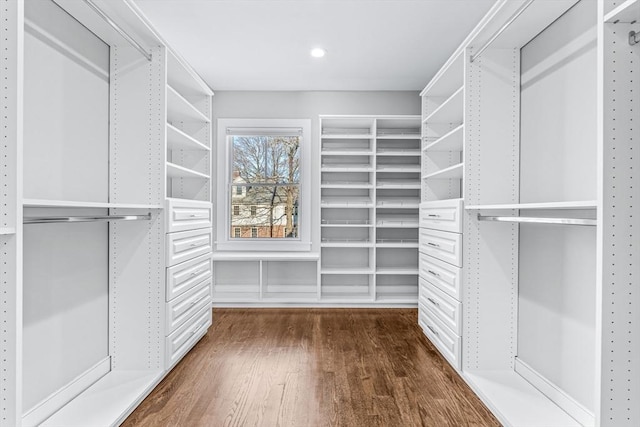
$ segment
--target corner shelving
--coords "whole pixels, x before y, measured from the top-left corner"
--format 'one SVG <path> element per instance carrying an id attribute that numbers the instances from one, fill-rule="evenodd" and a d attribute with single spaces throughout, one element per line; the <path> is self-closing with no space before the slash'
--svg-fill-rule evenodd
<path id="1" fill-rule="evenodd" d="M 210 176 L 206 174 L 175 164 L 167 161 L 167 177 L 172 178 L 198 178 L 207 180 L 210 179 Z"/>
<path id="2" fill-rule="evenodd" d="M 464 163 L 459 163 L 452 166 L 447 167 L 425 175 L 423 179 L 425 180 L 434 179 L 462 179 L 463 175 Z"/>
<path id="3" fill-rule="evenodd" d="M 463 152 L 464 132 L 464 125 L 462 124 L 432 142 L 426 144 L 424 151 L 447 151 Z"/>
<path id="4" fill-rule="evenodd" d="M 202 143 L 191 136 L 171 125 L 172 124 L 167 123 L 167 142 L 169 150 L 197 150 L 210 151 L 210 147 Z"/>
<path id="5" fill-rule="evenodd" d="M 173 88 L 167 84 L 167 110 L 168 120 L 170 123 L 177 122 L 193 122 L 210 123 L 210 119 Z"/>

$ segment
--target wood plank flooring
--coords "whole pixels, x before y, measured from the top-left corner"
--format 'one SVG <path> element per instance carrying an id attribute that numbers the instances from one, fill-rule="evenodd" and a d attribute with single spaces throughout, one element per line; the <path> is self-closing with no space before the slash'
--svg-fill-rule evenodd
<path id="1" fill-rule="evenodd" d="M 125 422 L 123 426 L 350 426 L 435 426 L 499 426 L 498 422 L 425 338 L 417 324 L 417 309 L 215 309 L 213 325 L 208 333 L 147 398 Z"/>

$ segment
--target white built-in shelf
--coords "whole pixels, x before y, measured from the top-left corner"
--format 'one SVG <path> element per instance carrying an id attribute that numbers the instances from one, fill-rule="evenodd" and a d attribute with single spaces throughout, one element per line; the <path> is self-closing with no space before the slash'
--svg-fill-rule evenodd
<path id="1" fill-rule="evenodd" d="M 378 198 L 376 202 L 376 206 L 380 208 L 413 208 L 418 209 L 420 201 L 419 198 L 388 197 L 390 198 Z"/>
<path id="2" fill-rule="evenodd" d="M 443 151 L 447 152 L 452 151 L 463 151 L 464 131 L 464 125 L 460 125 L 453 129 L 449 132 L 436 140 L 430 143 L 425 146 L 425 151 Z"/>
<path id="3" fill-rule="evenodd" d="M 378 156 L 408 156 L 412 157 L 421 155 L 420 149 L 411 149 L 389 148 L 379 148 L 377 151 Z"/>
<path id="4" fill-rule="evenodd" d="M 201 80 L 198 75 L 186 65 L 172 52 L 168 49 L 167 60 L 167 81 L 169 85 L 185 96 L 197 96 L 204 97 L 213 95 L 213 93 L 209 87 Z"/>
<path id="5" fill-rule="evenodd" d="M 376 168 L 377 172 L 395 172 L 416 173 L 420 173 L 420 165 L 408 164 L 409 165 L 395 164 L 391 165 L 385 164 L 378 164 Z"/>
<path id="6" fill-rule="evenodd" d="M 112 370 L 73 400 L 41 424 L 41 426 L 56 426 L 75 427 L 119 425 L 158 383 L 162 378 L 164 371 L 130 371 Z"/>
<path id="7" fill-rule="evenodd" d="M 423 120 L 423 123 L 443 123 L 441 124 L 454 123 L 461 124 L 463 120 L 463 113 L 464 109 L 463 100 L 464 88 L 462 86 L 446 100 L 435 110 Z"/>
<path id="8" fill-rule="evenodd" d="M 16 231 L 15 227 L 0 227 L 0 235 L 12 235 L 16 233 Z"/>
<path id="9" fill-rule="evenodd" d="M 417 239 L 378 239 L 375 245 L 379 248 L 419 248 L 419 243 Z"/>
<path id="10" fill-rule="evenodd" d="M 26 208 L 86 208 L 125 209 L 162 209 L 163 205 L 145 204 L 112 203 L 104 202 L 94 202 L 76 201 L 54 200 L 32 199 L 23 199 L 23 206 Z"/>
<path id="11" fill-rule="evenodd" d="M 321 242 L 321 247 L 364 247 L 362 248 L 369 247 L 373 247 L 374 243 L 369 240 L 336 240 L 330 239 L 332 240 L 327 240 L 323 239 Z"/>
<path id="12" fill-rule="evenodd" d="M 361 182 L 340 182 L 322 182 L 321 185 L 322 188 L 348 189 L 368 189 L 373 188 L 373 184 L 369 183 Z"/>
<path id="13" fill-rule="evenodd" d="M 324 139 L 370 139 L 374 138 L 373 134 L 351 134 L 346 133 L 342 134 L 322 134 L 321 138 Z"/>
<path id="14" fill-rule="evenodd" d="M 415 307 L 418 292 L 410 294 L 399 294 L 379 295 L 375 298 L 377 303 L 409 304 Z"/>
<path id="15" fill-rule="evenodd" d="M 370 267 L 362 267 L 340 266 L 326 266 L 328 267 L 323 266 L 321 269 L 321 274 L 348 275 L 346 274 L 354 275 L 373 274 L 374 270 Z"/>
<path id="16" fill-rule="evenodd" d="M 604 21 L 608 23 L 615 23 L 619 22 L 624 23 L 630 23 L 636 21 L 640 21 L 640 0 L 627 0 L 611 11 L 604 16 Z"/>
<path id="17" fill-rule="evenodd" d="M 383 268 L 376 268 L 376 274 L 383 275 L 418 275 L 419 273 L 418 267 L 412 268 Z"/>
<path id="18" fill-rule="evenodd" d="M 306 260 L 311 261 L 319 259 L 319 252 L 281 252 L 275 251 L 247 252 L 243 251 L 237 252 L 214 251 L 211 258 L 215 261 L 276 261 L 281 260 L 285 261 L 290 260 Z"/>
<path id="19" fill-rule="evenodd" d="M 538 203 L 527 203 L 507 204 L 473 205 L 465 206 L 465 210 L 511 210 L 515 209 L 528 210 L 552 210 L 556 209 L 563 210 L 571 209 L 573 210 L 592 209 L 596 209 L 597 205 L 597 201 L 593 200 L 589 200 L 587 201 L 552 202 Z"/>
<path id="20" fill-rule="evenodd" d="M 369 156 L 373 154 L 373 151 L 370 149 L 358 149 L 340 148 L 342 149 L 334 148 L 330 148 L 332 149 L 322 150 L 321 154 L 328 156 L 330 155 L 335 156 Z"/>
<path id="21" fill-rule="evenodd" d="M 375 186 L 379 189 L 421 189 L 421 183 L 415 180 L 394 179 L 389 180 L 378 180 Z"/>
<path id="22" fill-rule="evenodd" d="M 199 172 L 193 170 L 170 162 L 166 163 L 167 172 L 167 176 L 171 178 L 191 178 L 210 179 L 209 175 Z"/>
<path id="23" fill-rule="evenodd" d="M 373 205 L 371 198 L 367 197 L 325 197 L 321 199 L 321 206 L 324 207 L 372 207 Z"/>
<path id="24" fill-rule="evenodd" d="M 420 139 L 421 136 L 419 132 L 414 132 L 416 133 L 404 134 L 381 134 L 377 135 L 377 139 L 401 140 L 413 140 Z"/>
<path id="25" fill-rule="evenodd" d="M 170 122 L 188 122 L 209 123 L 210 119 L 201 112 L 175 90 L 169 86 L 167 86 L 167 120 Z"/>
<path id="26" fill-rule="evenodd" d="M 170 150 L 195 150 L 210 151 L 210 147 L 209 147 L 193 138 L 175 127 L 168 123 L 167 124 L 167 145 Z"/>
<path id="27" fill-rule="evenodd" d="M 326 227 L 337 228 L 341 227 L 346 228 L 359 228 L 357 227 L 365 228 L 369 228 L 374 226 L 370 221 L 366 220 L 349 220 L 337 221 L 339 220 L 332 221 L 322 220 L 321 227 Z"/>
<path id="28" fill-rule="evenodd" d="M 321 166 L 321 172 L 373 172 L 373 166 L 369 164 L 325 164 Z"/>
<path id="29" fill-rule="evenodd" d="M 461 179 L 463 176 L 463 169 L 464 163 L 460 163 L 455 165 L 442 169 L 424 176 L 423 179 Z"/>
<path id="30" fill-rule="evenodd" d="M 417 228 L 419 222 L 417 217 L 411 216 L 386 216 L 378 215 L 376 226 L 379 228 Z"/>
<path id="31" fill-rule="evenodd" d="M 428 97 L 441 97 L 448 96 L 464 84 L 464 50 L 455 57 L 450 59 L 440 71 L 436 75 L 425 89 L 421 95 Z"/>

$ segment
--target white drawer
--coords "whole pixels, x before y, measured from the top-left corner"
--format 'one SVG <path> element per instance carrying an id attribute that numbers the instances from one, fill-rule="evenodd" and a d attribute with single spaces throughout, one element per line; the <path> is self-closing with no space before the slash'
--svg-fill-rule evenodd
<path id="1" fill-rule="evenodd" d="M 461 302 L 461 291 L 462 269 L 420 252 L 419 259 L 419 273 L 420 277 L 438 288 L 455 299 Z"/>
<path id="2" fill-rule="evenodd" d="M 461 338 L 454 334 L 424 308 L 420 302 L 419 315 L 419 322 L 429 340 L 437 347 L 440 352 L 456 370 L 461 370 Z"/>
<path id="3" fill-rule="evenodd" d="M 456 335 L 461 335 L 462 331 L 462 324 L 461 320 L 462 308 L 462 304 L 448 295 L 444 293 L 424 280 L 420 279 L 419 299 L 426 309 L 434 315 Z"/>
<path id="4" fill-rule="evenodd" d="M 212 252 L 212 237 L 211 228 L 173 233 L 167 234 L 167 265 L 172 266 L 204 254 Z"/>
<path id="5" fill-rule="evenodd" d="M 433 230 L 424 228 L 420 228 L 419 240 L 420 244 L 420 252 L 431 256 L 459 267 L 462 267 L 462 234 Z"/>
<path id="6" fill-rule="evenodd" d="M 212 205 L 210 202 L 168 199 L 167 202 L 167 232 L 172 232 L 192 230 L 212 227 Z"/>
<path id="7" fill-rule="evenodd" d="M 166 304 L 166 329 L 165 331 L 167 335 L 183 324 L 197 312 L 206 307 L 211 307 L 211 292 L 212 278 L 210 277 L 195 287 L 172 300 Z"/>
<path id="8" fill-rule="evenodd" d="M 206 332 L 208 328 L 212 323 L 212 310 L 209 306 L 204 308 L 165 339 L 166 362 L 168 369 L 179 361 Z"/>
<path id="9" fill-rule="evenodd" d="M 207 278 L 212 276 L 212 263 L 211 254 L 206 254 L 192 259 L 166 269 L 166 301 L 169 301 L 197 285 Z"/>
<path id="10" fill-rule="evenodd" d="M 420 227 L 433 229 L 451 232 L 462 233 L 463 228 L 462 224 L 463 208 L 463 199 L 448 200 L 425 202 L 421 203 L 419 215 L 420 219 Z"/>

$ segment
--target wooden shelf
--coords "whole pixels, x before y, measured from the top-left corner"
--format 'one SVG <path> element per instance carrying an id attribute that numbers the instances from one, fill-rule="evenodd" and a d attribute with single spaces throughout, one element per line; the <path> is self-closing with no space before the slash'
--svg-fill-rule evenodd
<path id="1" fill-rule="evenodd" d="M 500 204 L 486 205 L 473 205 L 465 206 L 465 210 L 511 210 L 515 209 L 526 210 L 566 210 L 571 209 L 575 210 L 590 209 L 597 209 L 597 201 L 593 200 L 588 201 L 553 202 L 537 203 Z"/>
<path id="2" fill-rule="evenodd" d="M 423 123 L 440 123 L 444 124 L 451 123 L 462 124 L 464 107 L 463 103 L 464 95 L 464 88 L 460 87 L 451 97 L 446 100 L 432 113 L 424 119 Z"/>
<path id="3" fill-rule="evenodd" d="M 170 122 L 187 122 L 210 123 L 210 119 L 207 117 L 174 89 L 170 86 L 167 86 L 167 120 Z"/>
<path id="4" fill-rule="evenodd" d="M 199 172 L 177 165 L 173 163 L 168 162 L 166 163 L 167 169 L 167 176 L 170 178 L 190 178 L 209 179 L 210 177 L 203 173 Z"/>
<path id="5" fill-rule="evenodd" d="M 604 16 L 604 22 L 609 23 L 614 23 L 618 22 L 625 23 L 630 23 L 636 21 L 640 21 L 640 0 L 627 0 L 611 11 Z"/>
<path id="6" fill-rule="evenodd" d="M 72 201 L 54 200 L 32 199 L 23 199 L 23 207 L 28 208 L 86 208 L 125 209 L 162 209 L 163 205 L 143 204 L 112 203 L 104 202 L 94 202 Z"/>
<path id="7" fill-rule="evenodd" d="M 462 179 L 463 175 L 464 163 L 460 163 L 455 165 L 445 168 L 433 173 L 424 176 L 423 180 L 432 179 Z"/>
<path id="8" fill-rule="evenodd" d="M 425 151 L 441 152 L 458 151 L 463 151 L 464 139 L 464 125 L 462 124 L 438 139 L 430 143 L 425 147 Z"/>
<path id="9" fill-rule="evenodd" d="M 210 151 L 210 147 L 205 145 L 168 123 L 167 124 L 167 145 L 170 150 L 191 150 Z"/>

